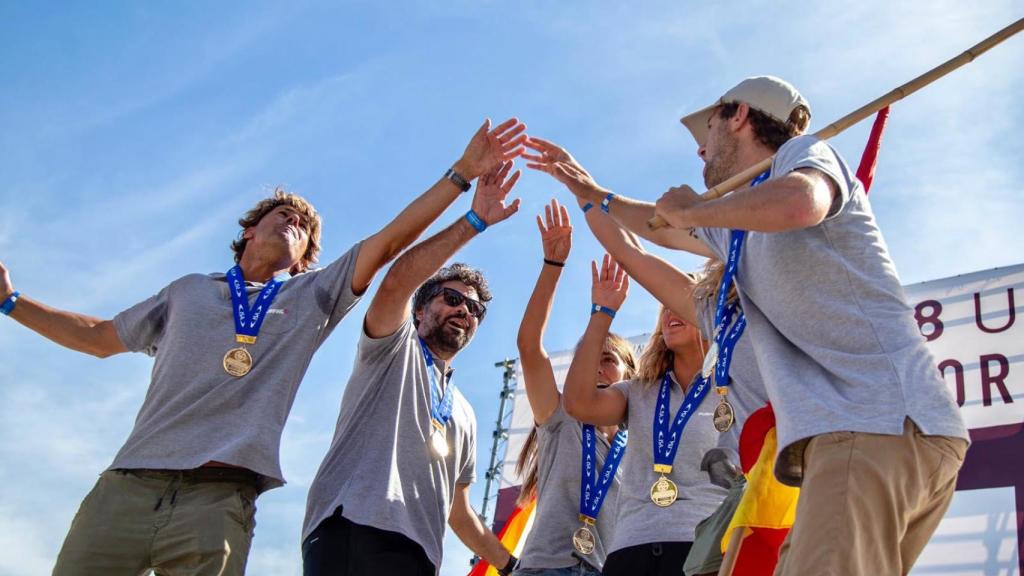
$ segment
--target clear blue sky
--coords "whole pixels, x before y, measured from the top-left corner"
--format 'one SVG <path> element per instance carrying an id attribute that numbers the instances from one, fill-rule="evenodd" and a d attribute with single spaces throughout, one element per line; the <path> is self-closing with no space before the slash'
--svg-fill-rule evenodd
<path id="1" fill-rule="evenodd" d="M 226 271 L 238 215 L 277 184 L 309 197 L 323 213 L 325 263 L 385 223 L 451 165 L 482 118 L 521 117 L 532 133 L 564 144 L 606 187 L 652 201 L 671 185 L 700 183 L 700 161 L 678 117 L 706 104 L 746 75 L 775 74 L 795 83 L 811 103 L 817 128 L 956 54 L 1022 15 L 1019 2 L 871 1 L 855 3 L 739 2 L 297 2 L 0 4 L 0 128 L 0 259 L 10 268 L 16 288 L 51 305 L 109 317 L 188 272 Z M 1022 261 L 1022 135 L 1024 38 L 1017 37 L 893 108 L 871 199 L 905 284 Z M 61 349 L 9 321 L 0 321 L 0 534 L 0 574 L 47 574 L 80 501 L 125 439 L 147 387 L 151 360 L 138 354 L 99 360 Z M 528 172 L 514 193 L 524 199 L 521 213 L 478 238 L 457 257 L 486 270 L 496 297 L 476 339 L 456 361 L 459 385 L 476 408 L 480 432 L 478 473 L 485 468 L 502 379 L 493 362 L 515 354 L 514 334 L 542 257 L 533 217 L 550 197 L 569 198 L 549 177 Z M 329 443 L 365 303 L 350 315 L 316 357 L 297 398 L 282 444 L 282 461 L 289 485 L 261 496 L 249 573 L 257 576 L 300 574 L 299 537 L 306 490 Z M 581 226 L 546 340 L 550 350 L 569 348 L 581 334 L 589 292 L 588 262 L 600 249 Z M 657 306 L 636 286 L 614 329 L 628 336 L 649 330 Z M 868 131 L 866 122 L 835 140 L 842 153 L 856 164 Z M 442 574 L 464 574 L 469 552 L 449 536 Z M 446 225 L 468 208 L 468 196 L 441 218 Z M 667 254 L 680 267 L 697 268 L 697 258 Z M 474 504 L 481 501 L 483 480 L 474 489 Z"/>

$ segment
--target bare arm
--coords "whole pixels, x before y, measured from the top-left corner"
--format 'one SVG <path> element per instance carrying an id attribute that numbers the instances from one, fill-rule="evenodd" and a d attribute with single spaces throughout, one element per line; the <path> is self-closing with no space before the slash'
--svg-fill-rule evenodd
<path id="1" fill-rule="evenodd" d="M 573 417 L 585 423 L 596 425 L 616 425 L 626 420 L 628 402 L 621 392 L 613 388 L 597 388 L 596 377 L 604 344 L 611 326 L 612 317 L 602 312 L 592 313 L 584 335 L 575 353 L 565 382 L 564 393 L 565 410 Z M 599 275 L 596 262 L 592 264 L 593 283 L 592 296 L 593 302 L 616 311 L 620 308 L 628 292 L 628 276 L 606 254 Z"/>
<path id="2" fill-rule="evenodd" d="M 520 325 L 517 342 L 525 386 L 535 422 L 542 425 L 558 408 L 559 394 L 549 357 L 542 344 L 544 331 L 549 318 L 556 287 L 563 268 L 545 263 L 541 266 L 541 271 Z M 571 229 L 566 208 L 553 199 L 551 204 L 545 207 L 545 223 L 538 215 L 537 222 L 542 238 L 544 259 L 565 263 L 571 249 Z"/>
<path id="3" fill-rule="evenodd" d="M 116 332 L 112 321 L 53 308 L 25 296 L 20 296 L 10 316 L 14 320 L 52 341 L 70 349 L 102 358 L 127 351 Z M 14 291 L 8 271 L 4 265 L 0 262 L 0 301 L 7 299 Z"/>
<path id="4" fill-rule="evenodd" d="M 820 224 L 826 217 L 838 190 L 836 183 L 819 170 L 807 168 L 795 170 L 780 178 L 765 182 L 755 187 L 746 187 L 714 200 L 704 201 L 689 187 L 673 188 L 657 202 L 657 212 L 674 228 L 706 227 L 739 229 L 766 232 L 782 232 L 811 227 Z"/>
<path id="5" fill-rule="evenodd" d="M 531 136 L 526 142 L 526 146 L 538 152 L 538 155 L 522 154 L 528 160 L 527 167 L 548 173 L 566 186 L 579 200 L 581 204 L 590 203 L 597 209 L 610 191 L 598 185 L 590 175 L 566 150 L 551 142 Z M 646 223 L 655 216 L 655 205 L 622 196 L 617 194 L 609 205 L 609 214 L 624 228 L 637 235 L 663 247 L 687 251 L 696 254 L 709 257 L 713 255 L 706 245 L 687 231 L 668 227 L 664 227 L 658 230 L 650 230 Z"/>
<path id="6" fill-rule="evenodd" d="M 477 555 L 483 558 L 497 569 L 504 567 L 508 562 L 511 556 L 497 537 L 482 523 L 469 502 L 469 484 L 456 484 L 448 524 L 463 543 Z"/>
<path id="7" fill-rule="evenodd" d="M 598 240 L 616 262 L 625 270 L 629 277 L 636 281 L 664 305 L 692 325 L 697 325 L 696 310 L 693 297 L 693 293 L 696 283 L 694 279 L 661 258 L 646 251 L 636 236 L 619 226 L 616 221 L 597 210 L 590 209 L 586 215 L 587 224 Z"/>
<path id="8" fill-rule="evenodd" d="M 454 183 L 442 177 L 429 189 L 418 197 L 382 229 L 365 240 L 359 250 L 352 281 L 352 291 L 357 294 L 363 293 L 372 281 L 377 271 L 407 247 L 457 199 L 462 192 Z M 454 170 L 468 181 L 472 180 L 519 155 L 526 137 L 524 133 L 526 126 L 513 117 L 489 131 L 490 121 L 486 120 L 471 139 L 462 156 L 453 166 Z"/>
<path id="9" fill-rule="evenodd" d="M 454 254 L 478 233 L 465 218 L 460 217 L 455 223 L 406 251 L 392 266 L 383 280 L 372 301 L 366 314 L 365 331 L 369 337 L 378 338 L 392 334 L 399 328 L 410 312 L 410 299 L 417 288 L 433 274 Z M 473 201 L 473 209 L 488 226 L 495 224 L 509 217 L 519 209 L 519 199 L 506 206 L 504 201 L 520 176 L 519 170 L 508 176 L 513 162 L 506 162 L 482 177 L 478 185 Z"/>

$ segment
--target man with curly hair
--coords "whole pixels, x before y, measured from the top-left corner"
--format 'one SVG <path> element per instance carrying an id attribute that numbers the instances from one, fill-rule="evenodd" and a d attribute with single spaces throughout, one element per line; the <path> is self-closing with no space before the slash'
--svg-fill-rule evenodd
<path id="1" fill-rule="evenodd" d="M 519 200 L 505 206 L 505 199 L 519 177 L 519 171 L 509 176 L 510 162 L 481 178 L 469 212 L 447 228 L 406 251 L 387 272 L 366 313 L 354 367 L 344 393 L 333 442 L 311 486 L 308 498 L 302 545 L 304 576 L 379 576 L 385 574 L 434 576 L 440 567 L 446 522 L 469 548 L 508 575 L 516 561 L 493 534 L 482 524 L 469 503 L 469 486 L 475 480 L 476 422 L 473 410 L 454 384 L 452 361 L 472 339 L 492 298 L 482 273 L 458 262 L 437 271 L 458 249 L 487 228 L 509 217 L 518 209 Z"/>
<path id="2" fill-rule="evenodd" d="M 156 357 L 150 385 L 130 436 L 78 510 L 57 560 L 54 575 L 140 574 L 243 575 L 254 527 L 255 501 L 260 492 L 284 484 L 279 462 L 280 436 L 299 384 L 314 353 L 369 286 L 376 272 L 415 240 L 478 177 L 518 155 L 526 127 L 513 118 L 491 130 L 489 120 L 475 133 L 458 163 L 384 227 L 320 270 L 311 270 L 320 250 L 320 219 L 309 201 L 277 189 L 272 197 L 262 200 L 239 221 L 242 231 L 233 245 L 235 265 L 225 274 L 189 274 L 170 283 L 156 295 L 107 320 L 51 308 L 14 291 L 7 269 L 0 263 L 0 295 L 3 312 L 34 331 L 68 348 L 102 357 L 133 350 Z"/>

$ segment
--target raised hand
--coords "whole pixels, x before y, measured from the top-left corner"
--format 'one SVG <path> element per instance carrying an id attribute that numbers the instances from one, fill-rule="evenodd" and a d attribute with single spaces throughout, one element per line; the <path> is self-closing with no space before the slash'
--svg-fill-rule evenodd
<path id="1" fill-rule="evenodd" d="M 6 300 L 7 297 L 11 295 L 14 291 L 8 270 L 1 261 L 0 263 L 0 301 Z"/>
<path id="2" fill-rule="evenodd" d="M 628 294 L 629 278 L 624 269 L 607 254 L 605 254 L 599 271 L 597 261 L 592 261 L 592 302 L 616 311 L 621 307 Z"/>
<path id="3" fill-rule="evenodd" d="M 540 215 L 537 216 L 537 224 L 541 235 L 544 257 L 545 259 L 560 262 L 565 262 L 571 250 L 572 236 L 572 227 L 570 223 L 568 213 L 565 206 L 559 204 L 556 199 L 552 199 L 550 205 L 545 206 L 545 215 L 543 221 Z"/>
<path id="4" fill-rule="evenodd" d="M 525 134 L 526 126 L 515 118 L 510 118 L 493 129 L 490 128 L 490 120 L 486 119 L 483 124 L 476 132 L 467 146 L 461 158 L 456 164 L 456 169 L 466 180 L 471 180 L 489 172 L 498 167 L 503 163 L 512 160 L 524 151 L 523 145 L 529 137 Z"/>
<path id="5" fill-rule="evenodd" d="M 584 199 L 594 191 L 604 191 L 590 175 L 566 150 L 551 142 L 543 139 L 531 136 L 525 143 L 526 147 L 535 150 L 539 154 L 522 154 L 523 158 L 527 160 L 527 167 L 536 170 L 548 173 L 566 186 L 575 195 Z"/>
<path id="6" fill-rule="evenodd" d="M 481 176 L 476 188 L 472 203 L 472 210 L 489 226 L 504 220 L 508 218 L 518 210 L 520 203 L 518 198 L 506 206 L 506 198 L 520 177 L 521 173 L 518 169 L 511 176 L 507 176 L 513 165 L 513 161 L 506 161 L 498 165 L 489 172 Z"/>

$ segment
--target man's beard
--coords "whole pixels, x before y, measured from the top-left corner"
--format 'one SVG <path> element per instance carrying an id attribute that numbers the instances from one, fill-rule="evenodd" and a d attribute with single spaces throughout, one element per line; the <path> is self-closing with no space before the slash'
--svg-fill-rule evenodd
<path id="1" fill-rule="evenodd" d="M 465 318 L 465 315 L 455 314 L 446 317 L 441 321 L 430 326 L 424 338 L 427 343 L 450 353 L 456 353 L 466 346 L 472 337 L 472 333 L 469 328 L 461 331 L 448 324 L 448 320 L 455 318 Z"/>
<path id="2" fill-rule="evenodd" d="M 713 157 L 706 162 L 703 177 L 704 175 L 705 186 L 709 189 L 725 181 L 736 172 L 736 162 L 738 146 L 735 137 L 721 129 L 718 148 Z"/>

